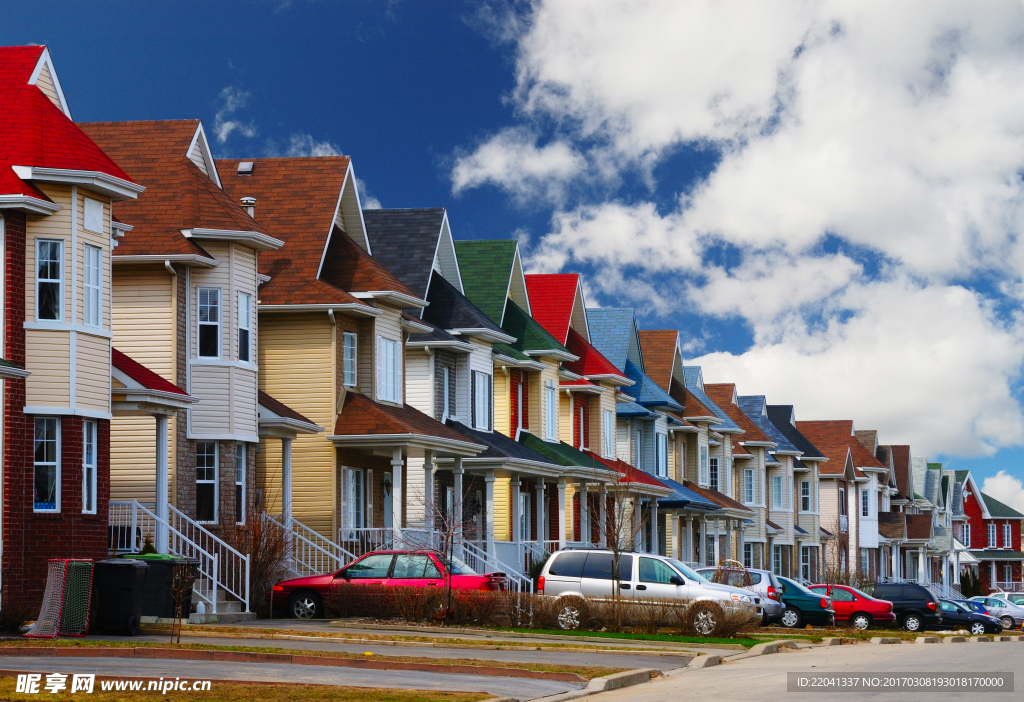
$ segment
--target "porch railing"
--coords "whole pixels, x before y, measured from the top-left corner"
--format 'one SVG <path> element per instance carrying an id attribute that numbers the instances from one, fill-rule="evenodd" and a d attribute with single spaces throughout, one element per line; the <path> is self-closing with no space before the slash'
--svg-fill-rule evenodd
<path id="1" fill-rule="evenodd" d="M 954 585 L 945 585 L 941 582 L 931 582 L 920 579 L 908 579 L 892 576 L 879 576 L 876 582 L 883 583 L 908 583 L 921 585 L 931 591 L 936 597 L 946 599 L 954 599 L 958 600 L 965 599 L 958 587 Z"/>
<path id="2" fill-rule="evenodd" d="M 226 592 L 243 603 L 243 611 L 249 612 L 250 559 L 225 541 L 169 503 L 169 520 L 172 526 L 198 545 L 205 551 L 217 556 L 219 567 L 217 574 L 218 585 Z"/>
<path id="3" fill-rule="evenodd" d="M 155 541 L 157 524 L 165 526 L 168 532 L 168 550 L 172 555 L 197 559 L 200 579 L 206 582 L 206 586 L 193 588 L 193 597 L 210 607 L 212 613 L 217 613 L 219 578 L 218 554 L 208 552 L 173 525 L 166 522 L 141 503 L 134 501 L 110 501 L 108 516 L 109 548 L 118 553 L 140 553 L 147 537 Z"/>
<path id="4" fill-rule="evenodd" d="M 1020 592 L 1024 592 L 1024 582 L 998 581 L 995 584 L 997 589 L 1003 592 L 1011 593 Z"/>
<path id="5" fill-rule="evenodd" d="M 293 518 L 291 533 L 288 534 L 285 526 L 281 521 L 269 515 L 263 514 L 267 524 L 281 532 L 285 541 L 285 546 L 288 568 L 299 577 L 335 572 L 347 563 L 355 559 L 355 555 Z"/>

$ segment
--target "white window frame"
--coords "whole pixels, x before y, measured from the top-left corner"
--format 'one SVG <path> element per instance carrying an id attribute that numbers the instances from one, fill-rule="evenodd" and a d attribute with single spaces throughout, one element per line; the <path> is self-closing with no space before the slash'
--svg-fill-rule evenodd
<path id="1" fill-rule="evenodd" d="M 443 407 L 441 420 L 442 424 L 449 417 L 450 395 L 450 369 L 447 365 L 442 368 L 443 391 L 442 396 Z"/>
<path id="2" fill-rule="evenodd" d="M 811 481 L 805 480 L 800 482 L 800 512 L 811 512 L 813 508 L 811 490 Z"/>
<path id="3" fill-rule="evenodd" d="M 754 504 L 755 500 L 754 489 L 754 469 L 750 468 L 746 468 L 744 471 L 744 504 Z"/>
<path id="4" fill-rule="evenodd" d="M 357 468 L 344 468 L 345 483 L 344 492 L 345 497 L 344 518 L 344 529 L 359 529 L 365 527 L 366 503 L 365 477 L 363 471 Z"/>
<path id="5" fill-rule="evenodd" d="M 237 350 L 239 362 L 251 364 L 253 361 L 253 345 L 254 337 L 252 327 L 252 297 L 249 293 L 239 292 L 237 296 L 237 302 L 238 306 L 237 313 L 238 341 L 238 346 Z M 242 338 L 245 331 L 246 342 L 244 346 L 246 357 L 242 358 L 243 345 Z"/>
<path id="6" fill-rule="evenodd" d="M 579 420 L 578 445 L 575 447 L 582 451 L 586 448 L 585 443 L 586 429 L 584 420 L 586 415 L 586 411 L 584 405 L 580 404 L 577 408 Z"/>
<path id="7" fill-rule="evenodd" d="M 784 509 L 783 492 L 783 477 L 778 475 L 771 477 L 772 491 L 772 509 Z"/>
<path id="8" fill-rule="evenodd" d="M 212 444 L 214 448 L 214 467 L 213 465 L 214 474 L 212 479 L 206 478 L 200 479 L 198 472 L 199 468 L 198 463 L 198 447 L 197 445 L 196 486 L 196 522 L 202 524 L 217 524 L 219 521 L 219 463 L 220 445 L 218 441 L 202 441 L 198 443 Z M 213 484 L 213 520 L 200 520 L 198 512 L 198 486 L 202 484 Z M 204 466 L 204 470 L 209 469 Z"/>
<path id="9" fill-rule="evenodd" d="M 401 380 L 400 369 L 401 361 L 400 357 L 401 353 L 398 341 L 378 335 L 377 340 L 378 353 L 377 372 L 378 379 L 377 388 L 377 399 L 395 403 L 401 403 Z"/>
<path id="10" fill-rule="evenodd" d="M 846 502 L 846 489 L 840 486 L 839 491 L 839 512 L 840 516 L 847 516 L 847 510 L 848 508 Z"/>
<path id="11" fill-rule="evenodd" d="M 780 576 L 782 575 L 782 545 L 772 545 L 772 571 L 775 575 Z"/>
<path id="12" fill-rule="evenodd" d="M 523 401 L 523 390 L 526 380 L 525 373 L 519 372 L 518 379 L 516 386 L 517 390 L 517 395 L 516 399 L 517 405 L 517 420 L 515 430 L 524 429 L 523 418 L 524 414 Z"/>
<path id="13" fill-rule="evenodd" d="M 472 371 L 474 405 L 472 409 L 473 428 L 490 432 L 491 428 L 490 422 L 492 385 L 492 375 L 478 371 Z"/>
<path id="14" fill-rule="evenodd" d="M 347 387 L 354 387 L 358 385 L 358 334 L 354 332 L 343 331 L 343 385 Z"/>
<path id="15" fill-rule="evenodd" d="M 861 489 L 860 506 L 860 516 L 863 518 L 871 518 L 870 501 L 870 494 L 868 489 Z"/>
<path id="16" fill-rule="evenodd" d="M 101 328 L 103 323 L 103 307 L 102 284 L 103 252 L 102 248 L 86 244 L 83 250 L 83 322 L 85 326 Z"/>
<path id="17" fill-rule="evenodd" d="M 98 435 L 97 422 L 93 420 L 83 420 L 83 498 L 82 513 L 87 514 L 97 514 L 97 477 L 98 455 Z"/>
<path id="18" fill-rule="evenodd" d="M 603 441 L 604 457 L 609 458 L 614 458 L 615 452 L 615 423 L 614 412 L 611 410 L 603 410 L 603 422 L 604 426 L 603 437 Z"/>
<path id="19" fill-rule="evenodd" d="M 532 541 L 532 504 L 530 492 L 525 491 L 520 491 L 519 520 L 519 536 L 521 541 Z"/>
<path id="20" fill-rule="evenodd" d="M 657 460 L 657 477 L 668 477 L 668 449 L 667 434 L 657 433 L 656 436 Z"/>
<path id="21" fill-rule="evenodd" d="M 1012 564 L 1004 564 L 1003 569 L 1004 583 L 1013 583 L 1013 568 Z"/>
<path id="22" fill-rule="evenodd" d="M 698 481 L 700 485 L 705 487 L 709 485 L 709 448 L 705 445 L 698 445 L 699 469 Z"/>
<path id="23" fill-rule="evenodd" d="M 33 423 L 33 511 L 37 513 L 59 513 L 61 509 L 61 475 L 62 471 L 61 458 L 61 431 L 62 423 L 60 417 L 44 416 L 36 416 Z M 53 508 L 37 508 L 35 500 L 35 469 L 39 467 L 50 467 L 54 468 L 55 483 Z M 35 462 L 35 443 L 38 439 L 38 426 L 40 421 L 48 422 L 52 421 L 54 425 L 55 457 L 54 461 Z"/>
<path id="24" fill-rule="evenodd" d="M 713 456 L 709 458 L 708 481 L 708 486 L 712 489 L 721 492 L 721 476 L 720 461 L 718 457 Z"/>
<path id="25" fill-rule="evenodd" d="M 553 441 L 558 440 L 557 409 L 557 401 L 558 403 L 557 388 L 551 380 L 545 382 L 545 439 Z"/>
<path id="26" fill-rule="evenodd" d="M 221 332 L 223 316 L 221 287 L 197 287 L 197 302 L 196 353 L 197 358 L 214 359 L 220 359 L 222 355 L 222 336 Z M 203 355 L 202 350 L 201 338 L 203 327 L 214 327 L 216 331 L 216 337 L 217 351 L 216 355 Z M 202 300 L 204 293 L 207 298 L 206 309 L 211 309 L 210 298 L 210 293 L 216 293 L 216 302 L 217 322 L 202 321 L 202 311 L 204 306 Z"/>
<path id="27" fill-rule="evenodd" d="M 995 523 L 989 523 L 987 531 L 988 531 L 988 537 L 987 548 L 997 548 L 997 531 Z"/>
<path id="28" fill-rule="evenodd" d="M 753 568 L 753 544 L 748 542 L 743 544 L 743 557 L 744 567 L 749 568 Z"/>
<path id="29" fill-rule="evenodd" d="M 246 479 L 248 464 L 248 455 L 247 444 L 239 441 L 236 445 L 235 490 L 235 509 L 236 525 L 245 525 L 246 521 L 247 485 Z"/>
<path id="30" fill-rule="evenodd" d="M 64 320 L 65 295 L 64 286 L 64 241 L 59 239 L 36 239 L 36 257 L 35 266 L 36 288 L 35 312 L 37 321 L 47 321 L 60 322 Z M 58 284 L 58 313 L 56 319 L 45 319 L 40 316 L 40 292 L 42 284 L 54 284 Z M 40 278 L 40 268 L 41 252 L 44 245 L 55 244 L 57 247 L 57 258 L 58 274 L 57 278 Z"/>
<path id="31" fill-rule="evenodd" d="M 1012 529 L 1011 524 L 1005 523 L 1003 526 L 1003 549 L 1012 549 Z"/>
<path id="32" fill-rule="evenodd" d="M 971 524 L 968 522 L 966 522 L 961 525 L 961 538 L 962 542 L 967 548 L 971 548 Z"/>
<path id="33" fill-rule="evenodd" d="M 103 233 L 104 213 L 104 203 L 89 197 L 84 197 L 83 210 L 83 229 L 101 234 Z"/>

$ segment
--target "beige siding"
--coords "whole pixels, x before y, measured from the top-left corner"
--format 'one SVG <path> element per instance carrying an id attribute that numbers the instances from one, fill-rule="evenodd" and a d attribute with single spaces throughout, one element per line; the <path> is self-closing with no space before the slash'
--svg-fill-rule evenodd
<path id="1" fill-rule="evenodd" d="M 44 64 L 37 77 L 36 85 L 51 101 L 54 105 L 61 109 L 60 100 L 51 74 L 48 67 Z"/>
<path id="2" fill-rule="evenodd" d="M 333 326 L 326 314 L 261 315 L 260 362 L 260 387 L 272 396 L 326 429 L 326 436 L 333 433 L 335 418 L 335 402 Z M 301 434 L 292 444 L 294 517 L 325 535 L 333 535 L 336 527 L 334 497 L 337 493 L 334 448 L 323 433 L 314 435 Z M 257 459 L 259 468 L 266 477 L 268 501 L 274 511 L 280 510 L 281 441 L 277 439 L 264 439 Z"/>
<path id="3" fill-rule="evenodd" d="M 111 499 L 118 500 L 136 499 L 148 504 L 155 504 L 155 419 L 151 417 L 115 417 L 111 423 Z M 172 456 L 169 460 L 169 495 L 173 495 L 175 461 Z M 175 420 L 173 416 L 168 423 L 169 442 L 175 435 Z"/>
<path id="4" fill-rule="evenodd" d="M 559 437 L 561 441 L 570 445 L 574 445 L 573 428 L 573 395 L 564 391 L 559 387 L 558 394 L 558 415 Z"/>
<path id="5" fill-rule="evenodd" d="M 456 357 L 456 409 L 454 417 L 468 426 L 472 425 L 470 390 L 470 360 L 468 355 L 460 353 Z"/>
<path id="6" fill-rule="evenodd" d="M 64 283 L 63 316 L 65 321 L 70 321 L 71 283 L 69 273 L 72 259 L 71 254 L 71 187 L 46 184 L 38 184 L 39 189 L 57 204 L 62 206 L 61 210 L 49 216 L 28 216 L 28 223 L 26 235 L 26 320 L 30 322 L 37 320 L 36 299 L 36 255 L 37 249 L 36 240 L 40 238 L 63 241 L 64 258 Z M 32 364 L 30 357 L 27 363 Z"/>
<path id="7" fill-rule="evenodd" d="M 421 349 L 412 349 L 406 348 L 405 384 L 406 402 L 413 407 L 434 418 L 432 357 Z"/>
<path id="8" fill-rule="evenodd" d="M 510 520 L 511 498 L 510 478 L 496 478 L 494 485 L 494 531 L 496 540 L 507 541 L 511 540 L 511 524 Z"/>
<path id="9" fill-rule="evenodd" d="M 26 405 L 31 406 L 56 407 L 68 407 L 70 403 L 70 346 L 68 333 L 61 331 L 48 331 L 26 330 L 26 366 L 33 372 L 26 380 Z"/>
<path id="10" fill-rule="evenodd" d="M 400 324 L 402 311 L 388 306 L 380 306 L 382 314 L 375 318 L 375 325 L 374 348 L 376 345 L 378 336 L 387 339 L 399 341 L 399 353 L 403 348 L 403 337 Z M 400 376 L 398 380 L 399 389 L 403 386 L 404 371 L 403 364 L 399 362 Z M 404 391 L 399 390 L 399 403 L 404 402 Z M 376 347 L 374 351 L 374 366 L 376 369 Z M 380 397 L 375 395 L 375 400 L 382 401 Z"/>
<path id="11" fill-rule="evenodd" d="M 227 420 L 230 414 L 231 394 L 231 369 L 227 367 L 196 365 L 191 368 L 191 394 L 199 401 L 190 409 L 191 419 L 190 434 L 199 437 L 213 437 L 231 433 L 229 424 Z"/>
<path id="12" fill-rule="evenodd" d="M 113 281 L 113 323 L 114 346 L 119 350 L 171 382 L 176 380 L 175 356 L 176 328 L 175 277 L 170 276 L 163 267 L 156 269 L 123 271 L 119 269 Z"/>
<path id="13" fill-rule="evenodd" d="M 93 411 L 106 413 L 110 413 L 110 342 L 106 338 L 79 332 L 76 336 L 76 407 Z"/>

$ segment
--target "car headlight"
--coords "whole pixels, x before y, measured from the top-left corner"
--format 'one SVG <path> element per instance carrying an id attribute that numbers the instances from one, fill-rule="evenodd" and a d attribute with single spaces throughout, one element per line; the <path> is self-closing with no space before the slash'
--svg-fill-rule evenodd
<path id="1" fill-rule="evenodd" d="M 748 597 L 750 596 L 733 593 L 731 598 L 735 601 L 750 603 L 752 598 Z"/>

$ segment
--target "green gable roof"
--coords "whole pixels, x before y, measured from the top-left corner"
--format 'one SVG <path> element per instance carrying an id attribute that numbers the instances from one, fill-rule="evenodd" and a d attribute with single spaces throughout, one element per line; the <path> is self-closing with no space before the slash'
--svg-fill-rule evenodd
<path id="1" fill-rule="evenodd" d="M 14 363 L 0 357 L 0 366 L 20 370 L 24 370 L 23 368 Z"/>
<path id="2" fill-rule="evenodd" d="M 506 344 L 497 343 L 492 345 L 493 353 L 503 355 L 514 359 L 518 361 L 529 361 L 534 360 L 525 354 Z"/>
<path id="3" fill-rule="evenodd" d="M 506 303 L 504 323 L 502 329 L 517 340 L 510 346 L 520 352 L 529 352 L 556 351 L 569 354 L 568 350 L 561 344 L 537 322 L 510 299 Z"/>
<path id="4" fill-rule="evenodd" d="M 955 478 L 958 483 L 963 483 L 966 479 L 969 472 L 968 470 L 956 470 L 955 473 Z"/>
<path id="5" fill-rule="evenodd" d="M 1024 515 L 984 493 L 981 494 L 991 516 L 995 518 L 1024 518 Z"/>
<path id="6" fill-rule="evenodd" d="M 466 240 L 454 242 L 465 296 L 496 323 L 501 324 L 503 310 L 507 296 L 517 242 L 513 240 Z"/>
<path id="7" fill-rule="evenodd" d="M 569 467 L 584 467 L 607 471 L 611 470 L 608 466 L 588 455 L 562 442 L 551 442 L 545 441 L 524 430 L 519 436 L 519 442 L 528 448 L 541 455 L 558 465 Z"/>

